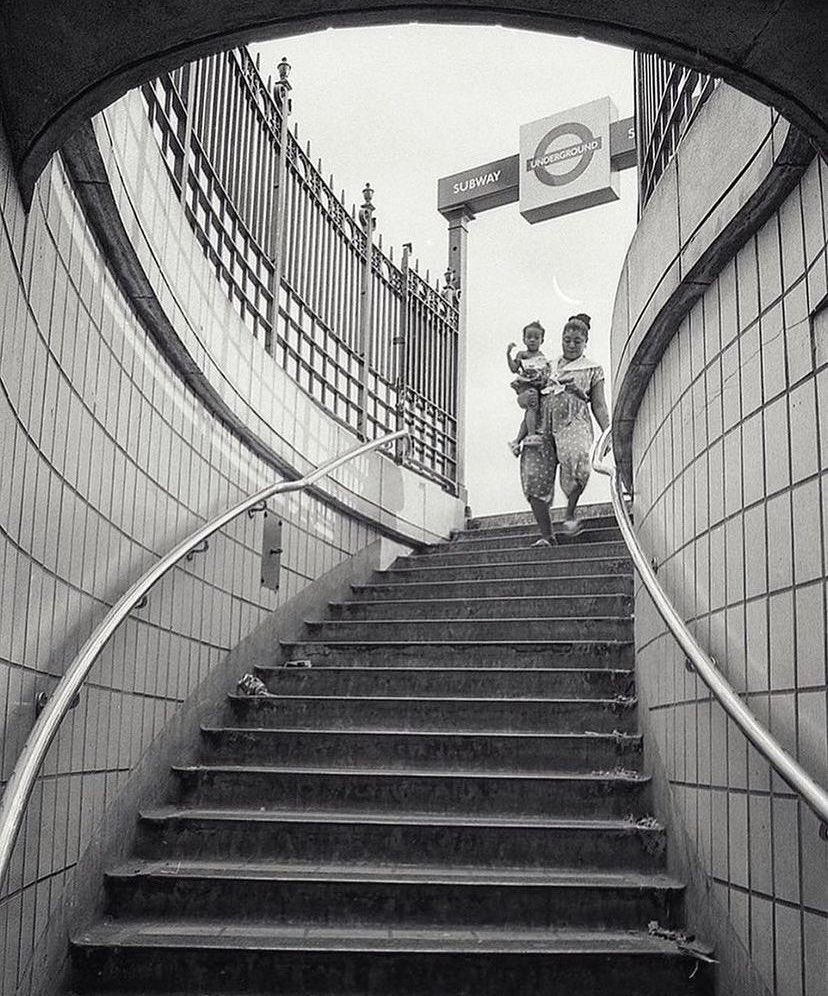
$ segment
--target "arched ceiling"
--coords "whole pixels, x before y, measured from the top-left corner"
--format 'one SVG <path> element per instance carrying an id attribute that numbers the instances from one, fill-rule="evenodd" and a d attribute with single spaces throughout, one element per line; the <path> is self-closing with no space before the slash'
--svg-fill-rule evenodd
<path id="1" fill-rule="evenodd" d="M 23 196 L 29 199 L 35 180 L 52 154 L 80 124 L 134 86 L 194 58 L 238 44 L 329 27 L 416 21 L 439 23 L 499 24 L 593 39 L 659 53 L 720 76 L 759 99 L 774 104 L 816 142 L 823 153 L 828 152 L 828 74 L 824 73 L 828 3 L 824 0 L 572 0 L 520 0 L 507 6 L 502 0 L 298 0 L 105 0 L 4 0 L 0 7 L 0 106 Z"/>

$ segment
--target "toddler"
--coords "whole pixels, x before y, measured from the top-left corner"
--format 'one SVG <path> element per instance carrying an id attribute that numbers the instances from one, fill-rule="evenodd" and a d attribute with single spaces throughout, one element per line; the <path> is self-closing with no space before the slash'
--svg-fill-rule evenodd
<path id="1" fill-rule="evenodd" d="M 518 404 L 525 412 L 517 437 L 508 444 L 515 457 L 520 453 L 521 445 L 536 446 L 542 444 L 542 437 L 539 433 L 542 396 L 552 391 L 554 380 L 549 362 L 540 349 L 546 331 L 537 320 L 524 327 L 523 332 L 524 349 L 512 354 L 518 348 L 516 343 L 510 343 L 506 352 L 509 368 L 516 376 L 511 385 L 518 395 Z"/>

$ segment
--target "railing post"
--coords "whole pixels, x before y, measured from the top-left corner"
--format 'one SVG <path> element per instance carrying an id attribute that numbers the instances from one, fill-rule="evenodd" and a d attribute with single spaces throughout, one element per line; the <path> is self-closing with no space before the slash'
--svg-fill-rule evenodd
<path id="1" fill-rule="evenodd" d="M 409 315 L 409 260 L 412 244 L 404 243 L 400 271 L 400 307 L 397 333 L 393 339 L 395 367 L 396 431 L 406 429 L 407 391 L 408 372 L 407 367 Z M 398 463 L 403 463 L 405 442 L 401 439 L 397 442 L 395 458 Z"/>
<path id="2" fill-rule="evenodd" d="M 358 432 L 360 438 L 368 439 L 368 408 L 370 396 L 369 383 L 373 341 L 373 235 L 376 222 L 374 215 L 375 207 L 372 202 L 374 191 L 367 182 L 363 191 L 364 201 L 359 211 L 359 220 L 365 235 L 365 250 L 361 277 L 359 323 L 360 382 L 359 393 Z"/>
<path id="3" fill-rule="evenodd" d="M 186 206 L 188 186 L 188 180 L 192 155 L 191 145 L 196 103 L 194 96 L 195 81 L 197 74 L 197 63 L 191 63 L 184 66 L 182 72 L 182 78 L 185 82 L 186 95 L 180 94 L 185 113 L 185 129 L 184 134 L 181 178 L 180 203 L 182 207 Z"/>
<path id="4" fill-rule="evenodd" d="M 273 88 L 279 92 L 280 115 L 279 150 L 275 184 L 272 201 L 272 232 L 271 261 L 272 267 L 269 290 L 271 299 L 269 317 L 270 331 L 265 340 L 265 348 L 267 352 L 272 353 L 276 327 L 278 322 L 281 281 L 284 270 L 286 247 L 286 224 L 288 143 L 289 139 L 288 121 L 292 108 L 292 103 L 289 95 L 292 88 L 288 78 L 291 67 L 284 56 L 278 66 L 279 78 Z"/>

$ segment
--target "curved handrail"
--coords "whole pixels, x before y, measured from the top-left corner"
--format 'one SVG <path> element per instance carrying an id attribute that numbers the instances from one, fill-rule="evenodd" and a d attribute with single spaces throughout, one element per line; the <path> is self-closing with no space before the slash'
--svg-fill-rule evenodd
<path id="1" fill-rule="evenodd" d="M 19 756 L 0 802 L 0 886 L 4 879 L 27 805 L 46 754 L 67 712 L 103 648 L 119 625 L 146 596 L 150 589 L 182 559 L 199 548 L 204 551 L 207 539 L 241 514 L 253 509 L 275 495 L 304 489 L 349 461 L 384 445 L 411 435 L 405 428 L 365 443 L 326 463 L 300 479 L 268 485 L 212 519 L 180 543 L 140 577 L 114 605 L 84 644 L 64 674 L 35 723 Z"/>
<path id="2" fill-rule="evenodd" d="M 638 541 L 619 487 L 619 476 L 613 464 L 605 462 L 611 439 L 611 428 L 607 428 L 593 447 L 592 465 L 595 470 L 609 478 L 611 501 L 616 519 L 636 569 L 665 623 L 686 655 L 690 664 L 717 701 L 758 751 L 795 793 L 803 799 L 820 821 L 820 836 L 828 841 L 828 794 L 798 763 L 759 722 L 719 671 L 714 661 L 700 646 L 676 611 L 660 584 Z"/>

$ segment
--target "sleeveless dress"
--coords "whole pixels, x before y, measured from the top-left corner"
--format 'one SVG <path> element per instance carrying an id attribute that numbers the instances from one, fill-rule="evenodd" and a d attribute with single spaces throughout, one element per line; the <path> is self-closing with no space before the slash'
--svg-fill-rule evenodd
<path id="1" fill-rule="evenodd" d="M 527 499 L 539 499 L 551 504 L 554 496 L 555 469 L 560 465 L 560 480 L 562 491 L 568 497 L 576 487 L 585 485 L 590 475 L 589 455 L 593 440 L 593 425 L 589 402 L 581 399 L 553 382 L 553 393 L 542 396 L 540 430 L 543 440 L 542 444 L 534 447 L 524 447 L 521 452 L 520 465 L 522 488 Z M 568 362 L 561 356 L 557 363 L 557 376 L 571 376 L 575 385 L 589 397 L 594 386 L 604 380 L 603 368 L 584 355 L 576 360 Z"/>

